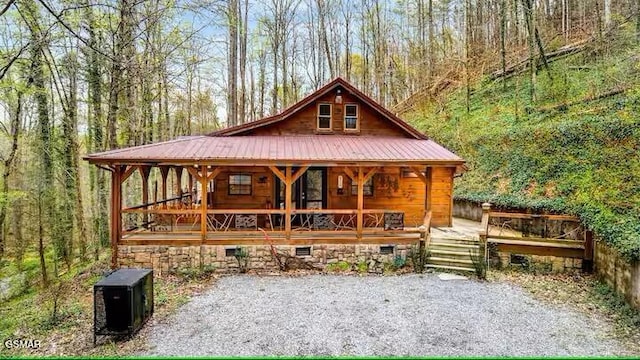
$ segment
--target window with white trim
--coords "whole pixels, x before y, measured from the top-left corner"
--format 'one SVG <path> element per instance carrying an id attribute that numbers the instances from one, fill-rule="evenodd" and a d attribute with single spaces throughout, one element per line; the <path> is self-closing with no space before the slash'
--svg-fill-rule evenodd
<path id="1" fill-rule="evenodd" d="M 345 130 L 359 130 L 358 115 L 358 104 L 345 104 L 344 127 Z"/>
<path id="2" fill-rule="evenodd" d="M 332 108 L 331 104 L 327 103 L 320 103 L 318 106 L 318 111 L 317 128 L 321 130 L 331 130 L 331 114 Z"/>

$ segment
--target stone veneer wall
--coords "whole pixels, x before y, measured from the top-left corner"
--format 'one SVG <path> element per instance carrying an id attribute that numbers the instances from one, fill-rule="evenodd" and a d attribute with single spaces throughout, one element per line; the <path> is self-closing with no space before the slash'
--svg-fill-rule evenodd
<path id="1" fill-rule="evenodd" d="M 640 260 L 632 264 L 620 257 L 618 253 L 602 242 L 598 241 L 595 246 L 595 257 L 594 262 L 597 276 L 625 298 L 630 304 L 639 309 L 640 309 Z"/>
<path id="2" fill-rule="evenodd" d="M 119 266 L 124 267 L 138 267 L 153 268 L 156 273 L 165 273 L 180 269 L 196 269 L 202 267 L 213 267 L 216 272 L 230 272 L 237 271 L 239 267 L 238 262 L 234 256 L 226 256 L 226 249 L 235 249 L 235 246 L 210 245 L 194 246 L 138 245 L 118 245 L 118 252 Z M 397 255 L 407 260 L 412 245 L 394 245 L 393 254 L 380 254 L 380 247 L 385 245 L 362 244 L 346 245 L 319 245 L 311 245 L 311 256 L 296 256 L 296 248 L 310 246 L 294 246 L 276 245 L 277 252 L 288 254 L 316 266 L 321 266 L 342 261 L 352 264 L 374 260 L 381 263 L 394 261 Z M 271 254 L 270 245 L 251 245 L 249 246 L 240 246 L 248 252 L 249 259 L 248 270 L 277 270 L 277 266 Z"/>

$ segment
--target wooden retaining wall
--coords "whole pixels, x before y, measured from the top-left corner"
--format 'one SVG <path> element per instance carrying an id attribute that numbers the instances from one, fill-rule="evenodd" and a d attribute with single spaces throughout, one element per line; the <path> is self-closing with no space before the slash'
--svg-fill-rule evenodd
<path id="1" fill-rule="evenodd" d="M 594 251 L 593 256 L 594 271 L 598 278 L 613 288 L 616 292 L 624 297 L 628 303 L 636 308 L 640 309 L 640 262 L 638 261 L 631 263 L 624 259 L 613 249 L 598 238 L 597 234 L 593 234 Z M 454 200 L 454 207 L 453 212 L 454 216 L 479 221 L 482 217 L 482 209 L 481 204 L 468 201 L 462 201 Z M 519 209 L 524 213 L 527 209 Z M 535 233 L 537 229 L 529 229 Z"/>
<path id="2" fill-rule="evenodd" d="M 595 270 L 598 277 L 614 289 L 618 293 L 624 297 L 628 302 L 636 308 L 640 310 L 640 262 L 630 263 L 624 259 L 615 251 L 601 241 L 597 241 L 595 248 Z"/>

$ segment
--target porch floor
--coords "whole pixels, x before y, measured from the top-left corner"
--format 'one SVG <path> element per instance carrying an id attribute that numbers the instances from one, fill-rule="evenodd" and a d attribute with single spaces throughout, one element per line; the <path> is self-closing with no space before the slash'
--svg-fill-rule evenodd
<path id="1" fill-rule="evenodd" d="M 475 239 L 479 239 L 479 232 L 481 228 L 480 223 L 476 221 L 453 217 L 453 227 L 431 227 L 431 233 L 432 237 L 441 238 L 454 238 Z"/>
<path id="2" fill-rule="evenodd" d="M 418 228 L 408 227 L 401 231 L 365 231 L 361 240 L 357 241 L 356 231 L 317 231 L 293 230 L 291 234 L 291 240 L 285 242 L 288 244 L 300 245 L 309 244 L 369 243 L 374 244 L 399 243 L 413 243 L 419 239 L 419 233 Z M 281 244 L 285 243 L 284 232 L 279 231 L 273 232 L 267 232 L 268 239 L 263 232 L 256 231 L 210 231 L 203 243 L 209 245 L 252 245 L 264 244 L 270 241 Z M 141 231 L 127 234 L 122 237 L 121 243 L 131 245 L 153 244 L 162 245 L 195 245 L 201 243 L 200 232 L 176 231 L 172 233 L 163 233 L 147 231 Z M 459 218 L 453 218 L 453 227 L 433 227 L 430 234 L 435 238 L 452 238 L 477 240 L 480 229 L 480 222 Z"/>
<path id="3" fill-rule="evenodd" d="M 205 242 L 201 242 L 200 233 L 159 233 L 147 231 L 124 235 L 119 243 L 127 245 L 197 245 L 201 244 L 210 245 L 256 245 L 267 244 L 271 242 L 278 244 L 295 245 L 330 244 L 356 243 L 385 244 L 395 244 L 412 243 L 419 240 L 419 233 L 417 229 L 405 229 L 405 231 L 396 231 L 388 232 L 380 231 L 365 233 L 359 242 L 355 231 L 292 231 L 290 240 L 286 240 L 283 232 L 268 232 L 266 238 L 264 233 L 257 231 L 242 231 L 208 232 Z"/>

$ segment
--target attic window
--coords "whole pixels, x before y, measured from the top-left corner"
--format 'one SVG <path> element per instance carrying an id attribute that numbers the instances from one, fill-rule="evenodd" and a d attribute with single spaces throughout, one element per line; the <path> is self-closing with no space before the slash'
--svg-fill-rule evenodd
<path id="1" fill-rule="evenodd" d="M 358 117 L 358 104 L 345 104 L 344 127 L 345 130 L 359 130 Z"/>
<path id="2" fill-rule="evenodd" d="M 323 130 L 331 130 L 331 104 L 325 103 L 320 103 L 318 106 L 318 115 L 317 128 Z"/>

